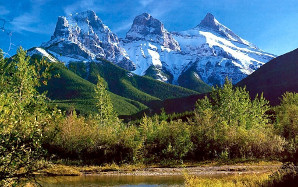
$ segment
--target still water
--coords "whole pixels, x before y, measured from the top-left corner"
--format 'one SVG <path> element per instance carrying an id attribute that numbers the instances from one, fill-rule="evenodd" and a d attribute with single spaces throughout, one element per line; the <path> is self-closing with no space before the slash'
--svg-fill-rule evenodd
<path id="1" fill-rule="evenodd" d="M 77 187 L 82 186 L 93 187 L 97 186 L 124 187 L 149 187 L 164 186 L 168 186 L 177 187 L 184 186 L 184 180 L 183 176 L 112 176 L 90 175 L 85 176 L 57 177 L 47 177 L 38 179 L 39 183 L 43 186 L 48 187 Z"/>

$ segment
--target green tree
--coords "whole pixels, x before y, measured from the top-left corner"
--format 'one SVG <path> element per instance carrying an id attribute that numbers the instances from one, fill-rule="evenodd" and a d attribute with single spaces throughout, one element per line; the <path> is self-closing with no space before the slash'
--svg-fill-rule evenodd
<path id="1" fill-rule="evenodd" d="M 98 81 L 95 90 L 95 94 L 96 92 L 95 98 L 97 101 L 96 105 L 98 109 L 99 113 L 97 116 L 98 121 L 99 119 L 100 124 L 105 125 L 112 124 L 115 122 L 119 121 L 119 120 L 116 113 L 113 108 L 113 106 L 109 93 L 108 94 L 106 83 L 103 78 L 98 75 Z"/>
<path id="2" fill-rule="evenodd" d="M 0 135 L 0 185 L 5 185 L 6 182 L 15 179 L 19 179 L 23 177 L 29 177 L 33 171 L 37 169 L 37 164 L 44 152 L 41 146 L 42 138 L 42 129 L 48 122 L 52 115 L 48 112 L 45 95 L 37 92 L 36 87 L 40 85 L 41 80 L 45 82 L 45 78 L 49 76 L 47 62 L 44 60 L 34 62 L 36 63 L 31 63 L 24 50 L 20 48 L 17 53 L 17 55 L 10 60 L 3 58 L 2 52 L 0 52 Z"/>
<path id="3" fill-rule="evenodd" d="M 276 128 L 279 134 L 285 138 L 288 142 L 288 144 L 286 148 L 286 156 L 288 161 L 293 161 L 297 163 L 298 161 L 298 94 L 296 93 L 286 92 L 283 96 L 282 95 L 281 104 L 275 108 L 276 114 Z"/>
<path id="4" fill-rule="evenodd" d="M 234 88 L 231 82 L 227 80 L 226 81 L 222 88 L 217 87 L 211 92 L 209 96 L 197 101 L 194 115 L 189 121 L 192 126 L 192 140 L 194 143 L 194 156 L 202 158 L 222 157 L 226 158 L 231 157 L 251 157 L 274 156 L 282 151 L 284 143 L 283 139 L 278 136 L 274 135 L 272 125 L 269 124 L 269 117 L 266 113 L 269 109 L 268 101 L 265 100 L 262 95 L 251 100 L 248 92 L 243 88 Z"/>
<path id="5" fill-rule="evenodd" d="M 202 100 L 199 100 L 196 105 L 196 111 L 203 111 L 207 109 L 211 109 L 220 121 L 222 123 L 226 124 L 230 126 L 234 125 L 248 129 L 259 125 L 263 126 L 268 123 L 268 117 L 266 113 L 269 109 L 269 102 L 263 98 L 263 94 L 258 98 L 258 94 L 252 102 L 249 95 L 245 88 L 238 87 L 234 88 L 231 82 L 227 78 L 226 81 L 222 88 L 218 87 L 212 91 L 210 95 L 210 99 L 206 97 Z"/>

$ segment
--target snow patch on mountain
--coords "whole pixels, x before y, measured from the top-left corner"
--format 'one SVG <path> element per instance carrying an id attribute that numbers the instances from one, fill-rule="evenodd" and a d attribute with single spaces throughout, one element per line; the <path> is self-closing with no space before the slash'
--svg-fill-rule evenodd
<path id="1" fill-rule="evenodd" d="M 28 55 L 30 56 L 35 55 L 39 55 L 46 58 L 51 62 L 55 62 L 59 61 L 55 58 L 42 48 L 37 47 L 35 48 L 34 48 L 28 51 Z"/>
<path id="2" fill-rule="evenodd" d="M 190 58 L 193 57 L 192 61 L 196 61 L 198 69 L 198 73 L 203 81 L 211 85 L 222 85 L 227 75 L 234 83 L 237 83 L 251 73 L 276 56 L 263 52 L 252 44 L 242 41 L 246 41 L 238 37 L 237 40 L 224 37 L 220 37 L 217 33 L 207 32 L 206 29 L 200 31 L 200 27 L 196 27 L 196 28 L 181 32 L 174 32 L 173 35 L 180 45 L 182 51 L 184 51 Z M 206 61 L 211 63 L 207 64 L 212 68 L 207 68 Z M 202 68 L 209 69 L 203 72 Z M 229 61 L 228 65 L 224 64 Z"/>

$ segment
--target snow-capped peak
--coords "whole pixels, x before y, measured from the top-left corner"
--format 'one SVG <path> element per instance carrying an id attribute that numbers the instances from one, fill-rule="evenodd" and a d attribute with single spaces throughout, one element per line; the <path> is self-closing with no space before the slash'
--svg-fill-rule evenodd
<path id="1" fill-rule="evenodd" d="M 215 18 L 213 14 L 209 13 L 207 13 L 205 17 L 198 26 L 195 27 L 195 29 L 204 30 L 208 31 L 215 32 L 221 36 L 233 41 L 235 41 L 245 45 L 247 45 L 253 48 L 257 48 L 254 45 L 245 40 L 241 38 L 237 35 L 231 30 L 222 24 Z"/>
<path id="2" fill-rule="evenodd" d="M 119 41 L 118 37 L 99 19 L 94 11 L 84 11 L 84 12 L 72 14 L 66 17 L 59 17 L 57 23 L 55 31 L 50 41 L 42 45 L 44 50 L 37 48 L 34 53 L 41 54 L 45 56 L 53 55 L 56 59 L 66 63 L 73 61 L 96 61 L 100 58 L 106 59 L 138 75 L 147 75 L 159 80 L 175 84 L 185 83 L 192 80 L 182 80 L 186 77 L 190 77 L 189 73 L 194 71 L 199 79 L 210 85 L 222 85 L 227 76 L 235 83 L 239 81 L 251 73 L 265 63 L 275 56 L 262 51 L 247 41 L 241 38 L 221 23 L 209 12 L 198 26 L 192 29 L 180 32 L 168 32 L 165 28 L 162 22 L 147 13 L 143 13 L 135 18 L 130 29 L 126 34 L 126 38 Z"/>
<path id="3" fill-rule="evenodd" d="M 148 14 L 145 13 L 136 17 L 131 28 L 127 34 L 126 39 L 123 43 L 123 46 L 132 60 L 136 65 L 136 70 L 133 72 L 140 75 L 148 75 L 148 69 L 151 70 L 153 66 L 156 72 L 155 76 L 149 75 L 157 79 L 180 85 L 185 74 L 192 71 L 186 71 L 190 68 L 195 70 L 200 79 L 210 85 L 222 85 L 228 76 L 235 83 L 239 81 L 251 73 L 265 63 L 275 56 L 263 52 L 247 41 L 241 38 L 221 23 L 209 12 L 197 27 L 192 29 L 180 32 L 175 32 L 169 33 L 161 22 Z M 178 45 L 180 50 L 164 50 L 170 48 L 166 46 L 164 41 L 173 41 L 177 47 Z M 164 74 L 167 78 L 162 77 Z"/>
<path id="4" fill-rule="evenodd" d="M 135 68 L 134 64 L 129 58 L 126 52 L 120 45 L 118 37 L 100 20 L 94 11 L 89 10 L 83 12 L 72 14 L 66 17 L 62 16 L 58 18 L 55 31 L 50 41 L 47 42 L 41 45 L 52 53 L 50 54 L 54 54 L 56 58 L 67 63 L 70 61 L 95 61 L 99 58 L 104 58 L 119 65 L 119 66 L 124 68 L 128 70 L 134 70 Z"/>

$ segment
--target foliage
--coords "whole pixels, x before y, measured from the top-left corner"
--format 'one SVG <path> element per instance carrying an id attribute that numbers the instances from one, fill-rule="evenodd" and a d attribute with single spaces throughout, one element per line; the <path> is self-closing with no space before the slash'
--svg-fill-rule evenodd
<path id="1" fill-rule="evenodd" d="M 260 158 L 265 157 L 277 157 L 282 151 L 285 143 L 283 139 L 275 135 L 273 131 L 272 125 L 269 124 L 268 116 L 266 113 L 269 108 L 268 103 L 262 96 L 251 101 L 248 93 L 245 89 L 239 88 L 233 88 L 231 82 L 227 81 L 222 88 L 216 88 L 210 95 L 210 99 L 206 97 L 203 99 L 197 101 L 194 117 L 190 118 L 189 122 L 192 126 L 192 140 L 195 146 L 194 148 L 193 157 L 205 158 L 212 158 L 217 157 L 221 158 L 254 157 Z"/>
<path id="2" fill-rule="evenodd" d="M 181 159 L 186 156 L 186 155 L 192 147 L 192 143 L 190 137 L 190 132 L 189 128 L 185 122 L 184 124 L 181 120 L 168 122 L 164 121 L 159 121 L 157 116 L 150 118 L 146 116 L 142 120 L 139 128 L 141 135 L 143 139 L 143 153 L 145 158 L 151 158 L 151 161 L 157 161 L 163 159 Z"/>
<path id="3" fill-rule="evenodd" d="M 101 163 L 111 161 L 119 162 L 122 161 L 131 161 L 135 159 L 139 145 L 138 140 L 138 133 L 136 127 L 132 126 L 127 126 L 119 120 L 113 108 L 109 93 L 107 92 L 106 87 L 102 78 L 98 76 L 98 83 L 95 89 L 95 98 L 97 103 L 98 113 L 97 115 L 86 117 L 77 115 L 75 111 L 72 111 L 66 118 L 62 116 L 59 123 L 53 124 L 46 129 L 46 134 L 48 138 L 44 144 L 51 153 L 55 153 L 61 158 L 67 158 L 87 160 L 91 160 L 96 163 Z"/>
<path id="4" fill-rule="evenodd" d="M 58 77 L 54 77 L 48 81 L 48 84 L 44 86 L 39 89 L 40 92 L 47 91 L 47 95 L 52 101 L 53 105 L 58 105 L 59 108 L 66 111 L 74 107 L 79 113 L 86 114 L 93 114 L 97 113 L 96 103 L 95 96 L 95 91 L 97 76 L 95 77 L 96 79 L 95 84 L 92 83 L 80 77 L 76 74 L 66 68 L 63 64 L 58 63 L 53 65 L 54 69 L 53 73 L 61 75 Z M 109 92 L 115 111 L 120 115 L 130 115 L 146 109 L 147 107 L 143 104 L 139 102 L 126 98 L 120 96 Z"/>
<path id="5" fill-rule="evenodd" d="M 285 138 L 288 142 L 285 153 L 286 157 L 285 160 L 290 161 L 298 163 L 298 94 L 296 93 L 292 93 L 288 92 L 283 95 L 281 100 L 281 104 L 275 108 L 276 114 L 276 126 L 275 124 L 278 134 L 279 134 Z"/>
<path id="6" fill-rule="evenodd" d="M 104 80 L 98 74 L 98 81 L 95 90 L 96 95 L 95 96 L 96 101 L 97 99 L 96 105 L 99 111 L 99 113 L 97 116 L 98 120 L 100 120 L 100 122 L 98 122 L 102 125 L 107 124 L 113 124 L 117 119 L 117 115 L 114 111 L 110 96 L 106 89 L 106 86 Z"/>
<path id="7" fill-rule="evenodd" d="M 3 59 L 2 51 L 0 54 L 0 125 L 0 184 L 3 185 L 7 179 L 18 179 L 21 177 L 28 177 L 36 169 L 38 160 L 42 158 L 44 151 L 41 146 L 43 135 L 42 129 L 47 125 L 53 116 L 52 113 L 48 111 L 45 95 L 37 92 L 36 87 L 42 83 L 46 84 L 46 79 L 50 77 L 49 70 L 51 69 L 49 64 L 45 60 L 37 61 L 30 63 L 30 58 L 26 56 L 26 52 L 21 47 L 18 51 L 16 56 L 10 61 L 7 59 Z"/>
<path id="8" fill-rule="evenodd" d="M 222 88 L 217 88 L 212 91 L 210 95 L 210 101 L 206 96 L 204 100 L 199 100 L 196 108 L 199 112 L 208 108 L 212 109 L 220 122 L 228 125 L 229 126 L 236 126 L 241 127 L 247 129 L 255 128 L 258 126 L 263 126 L 268 123 L 268 117 L 266 113 L 269 108 L 269 102 L 264 99 L 262 94 L 259 99 L 257 95 L 254 100 L 251 101 L 249 94 L 244 88 L 238 87 L 234 88 L 231 82 L 227 78 L 225 83 Z"/>

